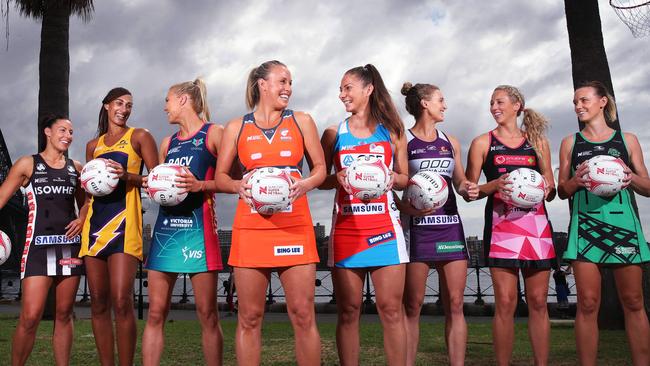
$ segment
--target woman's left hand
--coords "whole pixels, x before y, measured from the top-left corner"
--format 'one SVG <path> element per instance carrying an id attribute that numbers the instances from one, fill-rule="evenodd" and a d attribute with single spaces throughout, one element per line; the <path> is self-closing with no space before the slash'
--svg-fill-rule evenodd
<path id="1" fill-rule="evenodd" d="M 292 184 L 290 188 L 289 198 L 292 204 L 295 200 L 304 195 L 311 189 L 305 181 L 305 180 L 291 176 Z"/>
<path id="2" fill-rule="evenodd" d="M 385 192 L 388 192 L 392 190 L 394 184 L 395 178 L 395 174 L 393 170 L 389 171 L 389 181 L 386 188 Z"/>
<path id="3" fill-rule="evenodd" d="M 628 187 L 631 183 L 632 181 L 633 173 L 631 169 L 625 164 L 621 162 L 622 166 L 623 164 L 625 176 L 622 181 L 623 184 L 622 189 L 624 189 Z"/>
<path id="4" fill-rule="evenodd" d="M 203 190 L 203 181 L 197 180 L 195 176 L 191 173 L 187 167 L 183 167 L 183 171 L 177 175 L 176 181 L 178 188 L 184 189 L 183 193 L 188 192 L 198 192 Z"/>
<path id="5" fill-rule="evenodd" d="M 66 234 L 65 234 L 68 239 L 71 239 L 76 236 L 80 234 L 82 230 L 83 224 L 81 219 L 77 218 L 77 219 L 73 220 L 65 227 L 66 231 Z"/>

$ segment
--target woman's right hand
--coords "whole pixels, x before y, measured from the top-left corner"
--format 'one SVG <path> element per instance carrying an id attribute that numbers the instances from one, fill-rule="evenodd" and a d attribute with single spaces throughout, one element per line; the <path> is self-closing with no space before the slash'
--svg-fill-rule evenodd
<path id="1" fill-rule="evenodd" d="M 252 186 L 249 182 L 250 178 L 255 171 L 254 169 L 243 176 L 240 181 L 239 192 L 239 197 L 244 200 L 244 201 L 249 207 L 253 208 L 252 199 L 252 195 L 251 190 Z"/>
<path id="2" fill-rule="evenodd" d="M 587 177 L 589 172 L 589 168 L 587 162 L 585 161 L 579 165 L 572 178 L 570 179 L 579 187 L 583 187 L 588 189 L 589 187 L 589 180 Z"/>
<path id="3" fill-rule="evenodd" d="M 432 214 L 432 213 L 436 210 L 432 208 L 430 209 L 418 209 L 413 206 L 409 198 L 402 204 L 401 211 L 410 216 L 427 216 Z"/>
<path id="4" fill-rule="evenodd" d="M 147 191 L 148 191 L 148 175 L 145 175 L 141 177 L 141 181 L 142 183 L 141 187 Z"/>
<path id="5" fill-rule="evenodd" d="M 341 187 L 343 187 L 346 192 L 351 195 L 352 190 L 347 181 L 346 168 L 345 168 L 335 174 L 338 182 Z"/>
<path id="6" fill-rule="evenodd" d="M 497 179 L 497 191 L 501 197 L 509 197 L 512 191 L 512 181 L 508 179 L 510 174 L 506 173 L 502 175 Z"/>

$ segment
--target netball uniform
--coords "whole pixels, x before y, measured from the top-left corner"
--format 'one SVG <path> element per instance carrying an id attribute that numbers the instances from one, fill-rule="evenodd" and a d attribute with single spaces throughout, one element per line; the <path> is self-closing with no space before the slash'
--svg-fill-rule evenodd
<path id="1" fill-rule="evenodd" d="M 625 189 L 611 197 L 601 197 L 589 192 L 583 187 L 575 192 L 570 201 L 571 215 L 568 238 L 568 246 L 563 258 L 570 260 L 576 260 L 604 264 L 637 264 L 650 261 L 650 252 L 637 213 L 633 208 L 629 189 Z M 621 159 L 629 167 L 630 161 L 623 133 L 619 131 L 615 131 L 609 140 L 597 143 L 589 141 L 580 133 L 576 133 L 571 156 L 571 163 L 572 175 L 580 164 L 593 156 L 602 155 L 610 155 Z"/>
<path id="2" fill-rule="evenodd" d="M 232 266 L 256 268 L 284 267 L 318 262 L 314 231 L 306 195 L 297 199 L 284 211 L 270 215 L 260 215 L 240 198 L 238 202 L 233 225 L 232 244 L 228 263 Z M 304 142 L 302 133 L 291 110 L 284 110 L 279 123 L 273 128 L 263 129 L 256 125 L 253 112 L 244 116 L 237 140 L 237 152 L 240 163 L 245 174 L 257 168 L 272 167 L 288 169 L 293 177 L 301 179 L 301 167 L 304 156 Z"/>
<path id="3" fill-rule="evenodd" d="M 328 262 L 330 266 L 346 268 L 357 268 L 393 265 L 408 262 L 408 256 L 398 211 L 391 192 L 369 201 L 362 201 L 346 192 L 343 187 L 339 187 L 336 193 L 333 216 L 332 231 L 330 237 Z M 360 156 L 369 155 L 380 159 L 392 170 L 392 146 L 389 132 L 382 124 L 378 124 L 372 136 L 362 139 L 355 137 L 349 130 L 347 119 L 339 124 L 333 151 L 333 159 L 337 172 L 347 167 Z"/>
<path id="4" fill-rule="evenodd" d="M 424 262 L 462 260 L 468 258 L 463 228 L 456 204 L 456 198 L 453 188 L 453 173 L 455 165 L 453 146 L 448 138 L 442 131 L 438 130 L 436 139 L 431 142 L 420 140 L 409 129 L 406 134 L 408 142 L 407 149 L 409 164 L 409 176 L 411 177 L 421 171 L 428 171 L 440 174 L 446 181 L 448 188 L 448 198 L 445 204 L 430 215 L 409 217 L 405 215 L 403 220 L 404 232 L 411 261 Z"/>
<path id="5" fill-rule="evenodd" d="M 483 239 L 486 264 L 491 267 L 549 269 L 555 257 L 552 228 L 547 216 L 544 201 L 531 208 L 519 208 L 506 203 L 501 199 L 500 194 L 496 192 L 488 197 L 485 212 L 485 225 Z M 524 167 L 540 172 L 539 163 L 534 148 L 526 138 L 517 148 L 511 148 L 500 142 L 491 130 L 489 134 L 490 141 L 488 154 L 482 168 L 484 174 L 488 182 L 497 179 L 503 174 L 511 172 L 516 169 Z"/>
<path id="6" fill-rule="evenodd" d="M 40 153 L 33 156 L 34 165 L 31 177 L 25 191 L 29 210 L 25 243 L 21 263 L 21 279 L 31 276 L 67 276 L 84 274 L 83 261 L 78 258 L 80 246 L 80 235 L 70 238 L 66 237 L 66 226 L 72 221 L 77 218 L 75 206 L 75 194 L 78 178 L 78 174 L 72 160 L 67 159 L 65 166 L 60 169 L 51 168 L 40 155 Z"/>
<path id="7" fill-rule="evenodd" d="M 179 204 L 175 206 L 160 206 L 159 212 L 154 228 L 150 251 L 146 263 L 146 268 L 159 271 L 181 273 L 196 273 L 223 269 L 216 228 L 217 229 L 213 195 L 205 192 L 189 192 L 186 198 Z M 171 137 L 164 162 L 186 166 L 198 180 L 213 180 L 216 163 L 216 157 L 208 148 L 208 134 L 212 124 L 205 123 L 193 136 L 183 139 L 178 136 L 178 132 Z"/>
<path id="8" fill-rule="evenodd" d="M 82 234 L 82 245 L 80 256 L 90 256 L 104 258 L 116 253 L 125 253 L 142 260 L 142 210 L 139 186 L 128 184 L 123 180 L 119 180 L 116 189 L 108 195 L 100 197 L 92 197 L 90 203 Z M 136 152 L 131 143 L 131 137 L 135 129 L 131 128 L 114 144 L 109 146 L 104 143 L 105 134 L 99 137 L 92 158 L 103 158 L 110 159 L 122 165 L 125 171 L 132 174 L 141 174 L 143 165 L 142 159 Z"/>

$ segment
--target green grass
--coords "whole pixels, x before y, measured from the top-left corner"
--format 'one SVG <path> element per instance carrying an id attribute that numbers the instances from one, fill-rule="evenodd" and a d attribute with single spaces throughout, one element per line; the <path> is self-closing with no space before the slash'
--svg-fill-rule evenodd
<path id="1" fill-rule="evenodd" d="M 169 322 L 166 326 L 166 345 L 162 365 L 202 365 L 202 353 L 200 343 L 200 328 L 197 321 L 184 320 Z M 265 322 L 263 331 L 264 341 L 262 358 L 264 365 L 294 365 L 292 329 L 288 322 Z M 418 365 L 446 364 L 446 360 L 443 333 L 443 323 L 422 323 L 421 328 L 421 339 L 418 357 Z M 489 365 L 494 363 L 492 348 L 491 324 L 470 322 L 466 365 Z M 576 365 L 574 332 L 572 325 L 556 325 L 552 326 L 550 365 Z M 601 338 L 598 365 L 624 365 L 630 362 L 624 331 L 600 331 Z M 88 366 L 98 364 L 89 320 L 80 320 L 75 323 L 75 338 L 73 347 L 71 364 Z M 377 323 L 363 323 L 361 333 L 362 344 L 361 365 L 384 365 L 381 325 Z M 43 321 L 40 326 L 33 352 L 27 365 L 54 365 L 51 343 L 52 321 Z M 15 317 L 0 315 L 0 365 L 8 365 L 10 361 L 10 350 L 11 338 L 17 321 Z M 516 324 L 516 339 L 513 357 L 513 365 L 531 365 L 531 349 L 528 341 L 526 324 Z M 337 365 L 335 339 L 335 324 L 325 323 L 319 325 L 322 341 L 323 365 Z M 224 334 L 224 365 L 235 365 L 234 346 L 234 332 L 236 324 L 233 319 L 226 319 L 221 322 Z M 145 323 L 138 321 L 139 341 Z M 139 359 L 140 343 L 136 355 L 136 364 L 142 364 Z"/>

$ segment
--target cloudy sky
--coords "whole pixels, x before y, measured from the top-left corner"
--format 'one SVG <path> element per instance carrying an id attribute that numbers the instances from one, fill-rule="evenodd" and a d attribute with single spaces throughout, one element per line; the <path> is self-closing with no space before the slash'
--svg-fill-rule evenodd
<path id="1" fill-rule="evenodd" d="M 408 128 L 414 121 L 406 112 L 399 90 L 404 81 L 433 83 L 441 87 L 449 107 L 442 129 L 458 138 L 463 148 L 463 161 L 472 138 L 495 127 L 489 108 L 489 99 L 494 86 L 507 83 L 520 87 L 527 99 L 527 105 L 545 114 L 551 120 L 550 138 L 555 166 L 561 137 L 576 131 L 577 123 L 573 112 L 571 67 L 563 4 L 560 0 L 428 1 L 411 0 L 353 1 L 228 1 L 118 0 L 97 2 L 93 20 L 86 24 L 73 18 L 70 31 L 70 116 L 75 126 L 75 140 L 69 156 L 83 161 L 85 143 L 94 136 L 101 99 L 111 87 L 124 86 L 132 91 L 135 105 L 129 124 L 150 129 L 157 141 L 174 132 L 162 111 L 165 94 L 170 85 L 202 76 L 208 84 L 209 103 L 215 123 L 222 123 L 245 113 L 244 92 L 249 69 L 269 59 L 278 59 L 288 64 L 294 80 L 291 107 L 312 114 L 320 130 L 345 118 L 345 111 L 337 96 L 341 75 L 351 67 L 372 63 L 380 70 Z M 36 124 L 40 22 L 23 18 L 11 7 L 9 22 L 9 51 L 1 50 L 0 125 L 13 160 L 36 151 Z M 635 39 L 605 1 L 600 3 L 603 32 L 623 129 L 637 134 L 647 157 L 650 153 L 650 131 L 647 126 L 650 103 L 650 38 Z M 482 236 L 484 200 L 470 204 L 459 203 L 466 234 Z M 330 227 L 333 191 L 309 193 L 314 221 Z M 558 199 L 547 205 L 556 230 L 565 231 L 568 223 L 567 203 Z M 232 224 L 234 198 L 220 195 L 218 205 L 220 227 L 229 228 Z M 650 218 L 650 199 L 640 199 L 641 218 Z M 146 221 L 153 221 L 154 209 L 146 215 Z"/>

